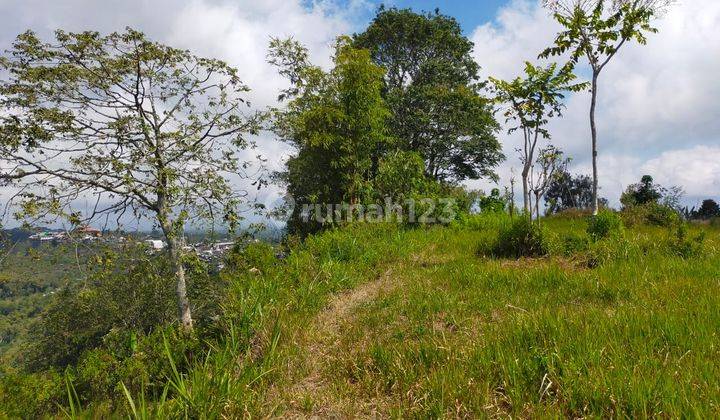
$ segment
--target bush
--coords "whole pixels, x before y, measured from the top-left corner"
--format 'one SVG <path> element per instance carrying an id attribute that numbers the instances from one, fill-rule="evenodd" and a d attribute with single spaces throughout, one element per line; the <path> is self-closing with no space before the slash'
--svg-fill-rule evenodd
<path id="1" fill-rule="evenodd" d="M 513 258 L 528 257 L 539 257 L 547 255 L 550 247 L 546 230 L 542 227 L 534 223 L 527 217 L 519 217 L 514 219 L 506 226 L 501 229 L 497 238 L 491 249 L 491 254 L 496 257 L 509 257 Z"/>
<path id="2" fill-rule="evenodd" d="M 668 242 L 668 248 L 670 253 L 686 259 L 703 255 L 705 251 L 704 243 L 705 239 L 705 232 L 702 231 L 698 234 L 694 236 L 689 235 L 686 224 L 680 224 Z"/>
<path id="3" fill-rule="evenodd" d="M 41 374 L 29 374 L 3 368 L 0 372 L 0 418 L 45 418 L 57 412 L 57 406 L 67 403 L 67 394 L 63 376 L 52 369 Z"/>
<path id="4" fill-rule="evenodd" d="M 564 255 L 569 256 L 584 252 L 588 250 L 590 244 L 587 236 L 582 235 L 574 233 L 569 233 L 562 238 L 561 250 Z"/>
<path id="5" fill-rule="evenodd" d="M 588 219 L 587 234 L 595 241 L 596 241 L 616 235 L 620 235 L 623 230 L 623 223 L 619 216 L 615 213 L 609 210 L 602 210 L 596 215 Z"/>
<path id="6" fill-rule="evenodd" d="M 645 224 L 664 227 L 669 227 L 676 226 L 680 223 L 681 219 L 677 211 L 668 206 L 656 203 L 647 203 L 649 204 L 630 206 L 624 208 L 621 214 L 624 222 L 630 226 Z"/>

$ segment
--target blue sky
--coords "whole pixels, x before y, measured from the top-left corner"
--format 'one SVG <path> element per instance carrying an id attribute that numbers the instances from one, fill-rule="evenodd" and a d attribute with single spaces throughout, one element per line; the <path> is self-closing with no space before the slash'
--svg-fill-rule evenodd
<path id="1" fill-rule="evenodd" d="M 372 2 L 376 4 L 383 4 L 400 8 L 410 8 L 417 11 L 433 11 L 439 7 L 440 12 L 455 17 L 459 22 L 466 33 L 471 32 L 479 25 L 492 20 L 495 16 L 499 8 L 509 2 L 506 0 L 483 0 L 479 1 L 463 0 L 437 1 L 427 0 L 391 0 L 393 1 Z"/>

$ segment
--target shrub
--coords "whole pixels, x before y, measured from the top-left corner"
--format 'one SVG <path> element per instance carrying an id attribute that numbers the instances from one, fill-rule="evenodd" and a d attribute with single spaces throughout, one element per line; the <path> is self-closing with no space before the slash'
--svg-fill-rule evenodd
<path id="1" fill-rule="evenodd" d="M 571 232 L 563 237 L 561 245 L 561 251 L 564 255 L 569 256 L 584 252 L 588 250 L 590 244 L 587 236 L 582 235 Z"/>
<path id="2" fill-rule="evenodd" d="M 225 259 L 226 266 L 229 270 L 238 271 L 248 271 L 254 268 L 263 271 L 267 270 L 277 265 L 278 261 L 275 248 L 272 245 L 265 242 L 252 242 L 246 245 L 241 243 L 237 243 L 228 254 Z"/>
<path id="3" fill-rule="evenodd" d="M 45 418 L 56 413 L 58 406 L 67 402 L 67 393 L 62 375 L 53 370 L 46 371 L 41 374 L 30 374 L 3 368 L 0 374 L 0 418 Z"/>
<path id="4" fill-rule="evenodd" d="M 649 204 L 630 206 L 624 208 L 621 214 L 623 220 L 627 225 L 632 226 L 644 224 L 665 227 L 677 226 L 681 220 L 677 211 L 668 206 L 656 203 L 647 203 Z"/>
<path id="5" fill-rule="evenodd" d="M 671 237 L 668 242 L 668 248 L 670 253 L 686 259 L 703 255 L 705 251 L 704 243 L 705 239 L 705 232 L 702 231 L 693 237 L 689 235 L 686 224 L 680 224 Z"/>
<path id="6" fill-rule="evenodd" d="M 609 210 L 602 210 L 596 215 L 588 219 L 587 234 L 595 241 L 616 235 L 621 235 L 623 228 L 623 223 L 619 216 L 615 213 Z"/>
<path id="7" fill-rule="evenodd" d="M 677 226 L 681 220 L 677 211 L 667 206 L 653 203 L 648 205 L 648 212 L 646 218 L 648 224 L 664 227 L 668 227 Z"/>
<path id="8" fill-rule="evenodd" d="M 510 257 L 514 258 L 527 257 L 538 257 L 548 255 L 550 246 L 547 233 L 544 228 L 534 223 L 527 217 L 519 217 L 512 220 L 509 225 L 501 228 L 498 236 L 491 250 L 491 254 L 496 257 Z"/>

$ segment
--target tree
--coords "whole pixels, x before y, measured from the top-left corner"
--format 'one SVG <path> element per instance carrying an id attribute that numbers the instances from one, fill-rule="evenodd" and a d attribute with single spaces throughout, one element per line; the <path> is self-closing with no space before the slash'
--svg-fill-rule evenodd
<path id="1" fill-rule="evenodd" d="M 558 172 L 549 185 L 545 194 L 545 198 L 548 208 L 548 213 L 557 213 L 564 210 L 571 209 L 591 209 L 593 200 L 592 179 L 589 175 L 574 175 L 568 172 L 566 168 L 562 168 Z M 601 206 L 607 206 L 607 200 L 601 197 L 599 200 Z"/>
<path id="2" fill-rule="evenodd" d="M 397 146 L 403 150 L 420 153 L 424 160 L 426 173 L 436 180 L 449 183 L 484 177 L 496 178 L 493 168 L 504 158 L 500 145 L 495 135 L 498 125 L 493 116 L 491 101 L 479 94 L 483 84 L 478 81 L 478 66 L 471 55 L 473 45 L 462 33 L 460 26 L 455 19 L 438 12 L 419 14 L 407 9 L 381 8 L 365 32 L 354 35 L 354 46 L 369 50 L 373 61 L 385 69 L 383 96 L 391 113 L 389 121 L 390 134 L 399 141 Z"/>
<path id="3" fill-rule="evenodd" d="M 16 217 L 34 220 L 65 217 L 75 224 L 114 217 L 119 225 L 126 214 L 148 218 L 163 231 L 175 278 L 178 316 L 184 330 L 191 330 L 193 322 L 182 260 L 182 235 L 186 222 L 221 219 L 232 226 L 240 220 L 240 207 L 248 192 L 235 190 L 225 176 L 231 174 L 247 177 L 251 162 L 240 162 L 235 151 L 255 146 L 245 136 L 258 130 L 256 118 L 242 114 L 243 95 L 249 90 L 240 80 L 235 69 L 218 60 L 197 57 L 188 52 L 152 42 L 139 32 L 128 29 L 124 32 L 103 36 L 96 32 L 70 33 L 56 31 L 54 42 L 45 43 L 30 31 L 20 35 L 1 64 L 9 79 L 0 83 L 0 105 L 8 111 L 0 117 L 0 154 L 4 162 L 0 177 L 20 189 L 15 199 L 19 207 Z M 76 200 L 91 197 L 95 204 L 86 212 L 75 211 Z"/>
<path id="4" fill-rule="evenodd" d="M 720 206 L 715 200 L 707 199 L 702 202 L 702 204 L 698 210 L 697 213 L 698 216 L 703 219 L 710 219 L 716 217 L 720 217 Z"/>
<path id="5" fill-rule="evenodd" d="M 634 40 L 643 45 L 647 43 L 646 34 L 658 32 L 650 24 L 651 20 L 675 1 L 672 0 L 586 0 L 545 0 L 544 5 L 553 11 L 555 19 L 565 29 L 557 35 L 553 46 L 540 53 L 541 58 L 569 53 L 570 57 L 567 67 L 573 69 L 583 57 L 588 61 L 592 71 L 590 117 L 592 145 L 593 186 L 593 214 L 597 214 L 598 208 L 597 130 L 595 118 L 598 93 L 598 80 L 602 71 L 627 41 Z"/>
<path id="6" fill-rule="evenodd" d="M 662 187 L 655 185 L 653 177 L 649 175 L 644 175 L 639 183 L 629 185 L 621 197 L 621 203 L 626 207 L 637 205 L 642 205 L 652 203 L 656 203 L 663 197 L 661 190 Z"/>
<path id="7" fill-rule="evenodd" d="M 627 187 L 620 200 L 624 207 L 641 206 L 649 204 L 660 204 L 665 207 L 672 209 L 679 212 L 680 210 L 679 204 L 685 191 L 680 187 L 676 186 L 666 187 L 655 183 L 653 177 L 649 175 L 644 175 L 639 183 L 632 184 Z"/>
<path id="8" fill-rule="evenodd" d="M 564 157 L 564 152 L 551 145 L 550 145 L 539 151 L 537 158 L 536 163 L 532 168 L 529 178 L 529 190 L 533 193 L 535 202 L 535 217 L 539 224 L 540 218 L 539 206 L 540 198 L 544 195 L 551 183 L 560 173 L 564 172 L 570 159 Z"/>
<path id="9" fill-rule="evenodd" d="M 573 73 L 565 71 L 557 71 L 557 65 L 553 64 L 546 68 L 539 67 L 526 62 L 524 78 L 518 77 L 510 82 L 491 78 L 496 96 L 496 101 L 506 106 L 504 113 L 507 123 L 512 121 L 514 125 L 508 129 L 508 135 L 522 129 L 524 143 L 519 152 L 523 168 L 521 173 L 523 188 L 523 196 L 524 212 L 531 214 L 530 202 L 529 176 L 535 160 L 535 153 L 540 138 L 547 139 L 551 137 L 546 127 L 550 118 L 562 115 L 564 92 L 581 90 L 587 85 L 583 83 L 572 84 L 576 77 Z"/>
<path id="10" fill-rule="evenodd" d="M 385 123 L 389 114 L 381 95 L 384 70 L 372 62 L 368 51 L 353 48 L 348 38 L 340 38 L 337 43 L 333 69 L 327 72 L 308 62 L 306 49 L 293 40 L 273 40 L 270 46 L 269 61 L 278 67 L 281 73 L 289 79 L 292 86 L 281 94 L 281 99 L 289 100 L 285 110 L 275 110 L 274 129 L 280 138 L 295 147 L 298 153 L 287 161 L 287 172 L 280 174 L 296 204 L 289 226 L 291 231 L 302 232 L 317 229 L 301 219 L 302 206 L 308 204 L 338 204 L 348 202 L 352 204 L 366 202 L 372 194 L 372 182 L 377 171 L 382 151 L 388 150 L 392 142 L 386 131 Z"/>

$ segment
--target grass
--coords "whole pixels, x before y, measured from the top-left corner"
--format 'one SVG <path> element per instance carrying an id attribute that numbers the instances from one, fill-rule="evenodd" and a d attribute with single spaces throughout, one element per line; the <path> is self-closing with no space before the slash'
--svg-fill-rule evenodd
<path id="1" fill-rule="evenodd" d="M 503 217 L 475 217 L 449 227 L 403 230 L 387 226 L 358 226 L 314 236 L 277 265 L 261 268 L 261 273 L 237 273 L 226 306 L 226 335 L 188 372 L 173 372 L 160 402 L 146 403 L 144 395 L 131 395 L 123 385 L 130 417 L 147 418 L 149 413 L 198 418 L 286 416 L 354 417 L 361 416 L 400 417 L 717 417 L 720 413 L 720 230 L 710 227 L 690 227 L 689 238 L 704 230 L 706 253 L 673 254 L 674 233 L 666 229 L 641 226 L 625 230 L 623 238 L 607 238 L 590 245 L 594 263 L 589 265 L 583 251 L 573 254 L 554 250 L 549 257 L 510 259 L 486 257 L 476 251 L 497 238 L 498 230 L 509 224 Z M 584 220 L 550 219 L 543 222 L 556 244 L 566 235 L 586 236 Z"/>
<path id="2" fill-rule="evenodd" d="M 474 251 L 478 244 L 495 235 L 491 226 L 406 232 L 407 241 L 418 243 L 415 253 L 391 267 L 393 283 L 372 299 L 356 305 L 350 316 L 342 317 L 336 330 L 305 328 L 286 345 L 295 348 L 272 387 L 281 392 L 269 392 L 263 404 L 264 414 L 283 415 L 294 413 L 301 415 L 423 417 L 517 416 L 521 417 L 592 416 L 612 417 L 691 416 L 711 417 L 720 413 L 720 355 L 718 335 L 720 328 L 720 260 L 717 253 L 694 259 L 676 258 L 651 247 L 641 259 L 618 259 L 591 270 L 564 257 L 512 260 L 478 258 Z M 654 244 L 670 235 L 662 229 L 644 228 L 629 233 L 634 243 Z M 551 231 L 582 232 L 586 226 L 583 221 L 549 220 L 546 225 Z M 713 230 L 708 247 L 718 249 L 718 232 Z M 306 351 L 318 348 L 318 342 L 324 349 L 321 355 Z M 316 376 L 307 383 L 307 374 Z"/>

